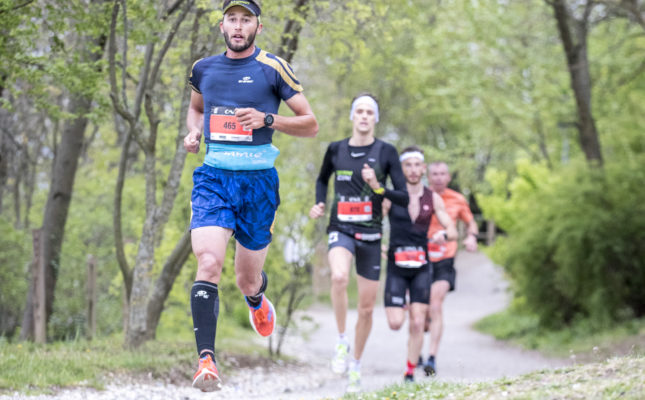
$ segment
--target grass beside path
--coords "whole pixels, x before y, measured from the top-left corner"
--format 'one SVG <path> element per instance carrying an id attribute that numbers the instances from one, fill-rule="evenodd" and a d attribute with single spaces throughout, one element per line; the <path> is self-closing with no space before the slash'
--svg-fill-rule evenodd
<path id="1" fill-rule="evenodd" d="M 537 317 L 518 313 L 509 308 L 503 311 L 486 317 L 475 324 L 475 328 L 498 339 L 517 344 L 525 348 L 537 350 L 549 356 L 570 358 L 577 362 L 587 362 L 600 361 L 610 357 L 645 353 L 645 319 L 636 319 L 613 325 L 609 328 L 601 330 L 595 329 L 588 321 L 582 320 L 564 329 L 553 331 L 546 330 L 539 326 Z"/>
<path id="2" fill-rule="evenodd" d="M 54 393 L 60 389 L 70 387 L 91 387 L 99 389 L 118 378 L 125 381 L 134 381 L 150 379 L 160 379 L 170 383 L 184 383 L 191 379 L 196 367 L 197 359 L 194 341 L 169 341 L 157 340 L 146 343 L 139 349 L 132 351 L 124 350 L 122 336 L 95 340 L 90 342 L 83 340 L 39 345 L 32 343 L 9 343 L 0 337 L 0 394 L 18 392 L 31 394 L 46 393 Z M 255 336 L 254 332 L 239 332 L 236 338 L 218 338 L 218 346 L 227 350 L 217 352 L 218 364 L 221 371 L 226 371 L 230 364 L 253 363 L 257 359 L 266 358 L 267 353 L 266 348 L 257 346 L 250 338 Z"/>
<path id="3" fill-rule="evenodd" d="M 448 383 L 437 381 L 420 384 L 404 384 L 392 386 L 377 392 L 345 396 L 344 399 L 377 399 L 381 400 L 410 399 L 476 399 L 618 399 L 645 399 L 645 355 L 609 359 L 605 361 L 531 373 L 513 378 L 504 378 L 490 382 L 466 384 Z"/>

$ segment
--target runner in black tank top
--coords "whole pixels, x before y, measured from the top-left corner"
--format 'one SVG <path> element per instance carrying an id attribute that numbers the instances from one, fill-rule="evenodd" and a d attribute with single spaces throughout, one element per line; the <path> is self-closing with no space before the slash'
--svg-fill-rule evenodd
<path id="1" fill-rule="evenodd" d="M 389 325 L 394 330 L 399 330 L 405 320 L 405 307 L 410 309 L 410 338 L 408 342 L 406 371 L 404 376 L 406 381 L 414 381 L 413 375 L 423 342 L 423 327 L 430 297 L 430 288 L 432 281 L 432 271 L 426 249 L 427 235 L 433 213 L 444 224 L 450 237 L 456 236 L 457 232 L 446 212 L 441 198 L 423 185 L 421 180 L 425 170 L 424 156 L 421 149 L 414 146 L 403 149 L 400 157 L 410 199 L 408 207 L 402 207 L 396 204 L 385 201 L 383 205 L 383 214 L 388 214 L 390 225 L 390 241 L 388 251 L 387 273 L 384 296 L 384 302 Z M 406 292 L 409 296 L 409 307 L 407 307 Z"/>
<path id="2" fill-rule="evenodd" d="M 351 138 L 331 143 L 327 149 L 316 185 L 316 203 L 308 214 L 314 219 L 325 215 L 329 178 L 335 173 L 333 202 L 330 208 L 330 221 L 327 230 L 329 234 L 329 260 L 332 284 L 331 295 L 339 335 L 332 364 L 332 371 L 343 374 L 349 367 L 347 392 L 360 391 L 360 359 L 372 325 L 372 312 L 378 291 L 378 280 L 380 275 L 381 207 L 384 198 L 406 208 L 408 198 L 398 156 L 394 147 L 374 137 L 374 127 L 378 119 L 378 105 L 372 95 L 362 95 L 353 100 L 350 116 L 353 122 L 353 129 Z M 358 291 L 358 316 L 352 357 L 349 353 L 349 341 L 346 335 L 347 287 L 351 265 L 354 258 L 356 262 Z M 390 189 L 385 187 L 388 175 L 394 188 Z"/>

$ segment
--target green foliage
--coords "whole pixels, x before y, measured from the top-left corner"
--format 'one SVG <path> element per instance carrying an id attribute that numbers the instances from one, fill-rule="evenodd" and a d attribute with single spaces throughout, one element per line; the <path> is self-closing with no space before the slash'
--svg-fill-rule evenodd
<path id="1" fill-rule="evenodd" d="M 562 329 L 550 330 L 540 326 L 538 317 L 524 309 L 521 298 L 515 300 L 514 304 L 508 309 L 486 317 L 475 324 L 476 329 L 505 341 L 510 341 L 526 348 L 538 350 L 542 353 L 558 357 L 574 357 L 578 360 L 598 360 L 612 355 L 633 354 L 645 353 L 645 319 L 637 319 L 613 324 L 609 327 L 599 331 L 590 320 L 580 320 Z"/>
<path id="2" fill-rule="evenodd" d="M 0 337 L 5 336 L 11 338 L 22 319 L 22 312 L 26 296 L 28 267 L 31 254 L 30 239 L 27 235 L 14 229 L 4 218 L 0 217 L 0 267 L 0 313 Z"/>
<path id="3" fill-rule="evenodd" d="M 499 190 L 500 175 L 490 172 L 490 181 L 498 190 L 491 195 L 477 197 L 486 217 L 494 220 L 509 236 L 500 238 L 490 251 L 492 258 L 505 268 L 513 282 L 515 295 L 524 299 L 526 308 L 538 315 L 541 327 L 560 327 L 582 318 L 589 318 L 593 327 L 608 327 L 612 322 L 645 315 L 645 293 L 642 289 L 645 281 L 645 205 L 642 201 L 645 196 L 643 159 L 641 155 L 632 161 L 609 162 L 602 171 L 575 164 L 554 173 L 542 166 L 522 162 L 518 163 L 518 176 L 509 184 L 508 191 Z"/>

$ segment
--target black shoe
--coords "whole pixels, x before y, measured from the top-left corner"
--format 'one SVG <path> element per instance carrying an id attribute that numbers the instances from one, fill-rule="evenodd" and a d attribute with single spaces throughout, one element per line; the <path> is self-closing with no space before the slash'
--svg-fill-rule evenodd
<path id="1" fill-rule="evenodd" d="M 416 367 L 420 369 L 423 367 L 423 359 L 421 355 L 420 354 Z"/>
<path id="2" fill-rule="evenodd" d="M 407 374 L 407 372 L 404 376 L 404 382 L 407 383 L 413 383 L 414 381 L 414 375 L 412 374 Z"/>
<path id="3" fill-rule="evenodd" d="M 436 369 L 434 357 L 430 357 L 424 364 L 423 362 L 423 369 L 426 375 L 427 376 L 436 375 Z"/>

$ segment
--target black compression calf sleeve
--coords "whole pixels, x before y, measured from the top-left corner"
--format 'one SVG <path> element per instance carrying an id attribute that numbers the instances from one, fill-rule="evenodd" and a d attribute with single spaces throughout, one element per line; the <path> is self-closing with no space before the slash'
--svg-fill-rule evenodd
<path id="1" fill-rule="evenodd" d="M 214 348 L 219 307 L 218 288 L 216 284 L 205 281 L 195 281 L 192 287 L 191 294 L 191 307 L 195 337 L 197 346 L 198 354 L 202 354 L 202 351 L 207 350 L 214 353 Z"/>
<path id="2" fill-rule="evenodd" d="M 254 307 L 258 307 L 260 304 L 262 296 L 265 291 L 267 287 L 268 282 L 268 278 L 265 272 L 261 271 L 262 280 L 262 284 L 257 294 L 253 296 L 246 296 L 247 302 L 250 306 Z"/>

